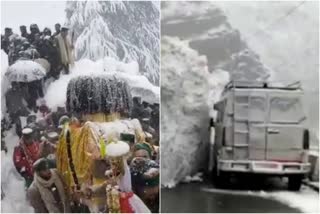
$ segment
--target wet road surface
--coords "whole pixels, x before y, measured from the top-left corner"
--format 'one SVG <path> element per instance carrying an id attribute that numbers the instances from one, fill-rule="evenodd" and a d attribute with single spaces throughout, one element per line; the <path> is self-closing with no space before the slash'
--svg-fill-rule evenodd
<path id="1" fill-rule="evenodd" d="M 287 206 L 287 205 L 273 199 L 265 198 L 254 195 L 247 194 L 249 190 L 244 190 L 240 186 L 240 189 L 235 191 L 229 190 L 216 189 L 211 184 L 205 183 L 192 183 L 188 184 L 180 184 L 176 187 L 172 189 L 161 189 L 161 212 L 194 212 L 217 213 L 262 213 L 300 213 L 300 210 Z"/>

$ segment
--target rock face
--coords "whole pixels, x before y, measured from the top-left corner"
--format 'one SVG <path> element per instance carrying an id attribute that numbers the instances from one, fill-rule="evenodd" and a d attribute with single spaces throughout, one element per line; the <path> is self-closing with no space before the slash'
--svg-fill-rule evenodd
<path id="1" fill-rule="evenodd" d="M 160 17 L 159 8 L 159 2 L 141 1 L 143 2 L 117 1 L 68 1 L 66 9 L 67 19 L 66 23 L 74 33 L 74 37 L 77 59 L 87 58 L 95 61 L 107 56 L 126 62 L 135 61 L 139 62 L 140 72 L 148 78 L 154 84 L 159 85 L 159 60 L 160 36 L 159 21 Z"/>
<path id="2" fill-rule="evenodd" d="M 242 39 L 239 31 L 231 27 L 231 26 L 222 10 L 215 6 L 214 4 L 206 2 L 165 2 L 161 5 L 162 9 L 161 32 L 163 35 L 176 36 L 184 40 L 188 41 L 191 48 L 198 51 L 199 54 L 207 56 L 209 71 L 211 72 L 217 69 L 222 69 L 228 71 L 231 76 L 231 80 L 254 80 L 267 79 L 270 74 L 270 70 L 263 65 L 260 60 L 258 55 L 253 52 Z M 190 11 L 187 13 L 184 11 Z"/>
<path id="3" fill-rule="evenodd" d="M 257 80 L 269 78 L 270 72 L 261 62 L 258 55 L 248 48 L 246 44 L 241 38 L 239 31 L 232 28 L 223 12 L 211 3 L 205 2 L 162 2 L 162 13 L 161 70 L 161 143 L 162 147 L 161 152 L 161 181 L 163 186 L 171 186 L 182 180 L 186 176 L 194 173 L 198 170 L 206 168 L 209 142 L 209 118 L 214 116 L 213 103 L 217 101 L 224 86 L 229 80 Z"/>

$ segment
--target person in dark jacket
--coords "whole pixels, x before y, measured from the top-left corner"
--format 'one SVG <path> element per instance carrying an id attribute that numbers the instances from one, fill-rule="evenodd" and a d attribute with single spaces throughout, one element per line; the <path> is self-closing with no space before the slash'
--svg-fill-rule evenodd
<path id="1" fill-rule="evenodd" d="M 39 28 L 37 24 L 31 24 L 30 27 L 30 31 L 29 42 L 32 44 L 35 40 L 35 36 L 36 34 L 40 34 L 40 32 Z"/>
<path id="2" fill-rule="evenodd" d="M 142 118 L 142 113 L 143 109 L 141 103 L 141 98 L 139 97 L 133 97 L 133 107 L 131 113 L 131 118 L 135 118 L 139 120 Z"/>
<path id="3" fill-rule="evenodd" d="M 25 37 L 23 38 L 29 39 L 29 34 L 27 33 L 27 29 L 25 25 L 21 25 L 20 27 L 21 37 Z"/>
<path id="4" fill-rule="evenodd" d="M 8 38 L 12 35 L 13 35 L 12 29 L 7 27 L 6 26 L 4 35 L 1 36 L 1 50 L 2 48 L 7 55 L 9 52 L 10 38 Z"/>
<path id="5" fill-rule="evenodd" d="M 37 80 L 27 83 L 28 91 L 28 100 L 27 98 L 28 106 L 29 108 L 34 110 L 35 112 L 37 111 L 37 107 L 36 102 L 38 98 L 43 98 L 44 95 L 43 90 L 42 84 L 42 80 Z"/>
<path id="6" fill-rule="evenodd" d="M 66 191 L 66 186 L 62 179 L 61 175 L 59 173 L 56 169 L 50 169 L 48 159 L 42 158 L 35 162 L 33 166 L 34 174 L 34 180 L 30 186 L 27 191 L 27 197 L 31 205 L 34 209 L 36 213 L 71 213 L 70 204 L 68 195 Z"/>
<path id="7" fill-rule="evenodd" d="M 148 102 L 144 101 L 142 103 L 143 109 L 143 113 L 142 111 L 143 118 L 149 118 L 150 120 L 151 116 L 152 108 L 150 106 Z"/>
<path id="8" fill-rule="evenodd" d="M 7 91 L 5 95 L 6 101 L 7 110 L 12 123 L 16 124 L 16 131 L 19 137 L 21 137 L 21 129 L 19 117 L 22 116 L 28 116 L 29 112 L 27 108 L 24 104 L 24 100 L 25 94 L 19 83 L 15 82 L 12 82 L 12 87 Z"/>
<path id="9" fill-rule="evenodd" d="M 56 23 L 55 26 L 55 33 L 53 34 L 53 38 L 54 37 L 60 34 L 61 30 L 61 25 L 58 23 Z"/>

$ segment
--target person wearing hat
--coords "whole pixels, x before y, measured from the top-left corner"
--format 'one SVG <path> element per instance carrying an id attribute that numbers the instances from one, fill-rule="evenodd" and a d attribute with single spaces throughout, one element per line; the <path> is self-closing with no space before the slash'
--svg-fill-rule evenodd
<path id="1" fill-rule="evenodd" d="M 29 40 L 29 36 L 31 36 L 27 33 L 27 29 L 25 25 L 21 25 L 20 27 L 21 37 L 23 37 Z"/>
<path id="2" fill-rule="evenodd" d="M 34 43 L 35 39 L 35 35 L 38 34 L 40 34 L 40 32 L 39 28 L 37 24 L 32 24 L 30 25 L 30 29 L 29 40 L 30 44 Z"/>
<path id="3" fill-rule="evenodd" d="M 133 97 L 133 107 L 131 113 L 131 118 L 135 118 L 140 120 L 142 116 L 143 108 L 141 104 L 141 98 L 139 97 Z"/>
<path id="4" fill-rule="evenodd" d="M 34 180 L 30 186 L 27 191 L 27 198 L 31 205 L 34 209 L 36 213 L 70 213 L 71 211 L 70 206 L 70 202 L 66 191 L 65 190 L 66 187 L 63 182 L 60 175 L 56 169 L 50 169 L 48 159 L 42 158 L 38 160 L 33 164 L 34 176 Z"/>
<path id="5" fill-rule="evenodd" d="M 13 156 L 13 160 L 15 167 L 20 175 L 25 179 L 27 188 L 30 185 L 33 180 L 33 164 L 40 156 L 39 143 L 34 140 L 33 137 L 33 130 L 30 128 L 24 128 L 22 131 L 22 137 L 18 145 L 14 149 Z"/>
<path id="6" fill-rule="evenodd" d="M 69 37 L 68 38 L 68 33 L 69 29 L 66 27 L 62 27 L 61 30 L 60 34 L 55 37 L 56 42 L 56 48 L 57 48 L 60 61 L 60 63 L 62 66 L 66 74 L 69 74 L 70 65 L 73 65 L 74 62 L 73 57 L 73 46 Z"/>
<path id="7" fill-rule="evenodd" d="M 102 193 L 106 195 L 106 204 L 107 212 L 112 213 L 150 213 L 150 210 L 144 203 L 132 190 L 130 169 L 127 163 L 127 159 L 130 149 L 128 143 L 121 141 L 111 141 L 106 146 L 106 157 L 110 164 L 110 169 L 105 172 L 106 181 L 100 185 L 87 188 L 84 193 L 87 197 L 92 197 L 98 193 Z"/>
<path id="8" fill-rule="evenodd" d="M 2 48 L 7 55 L 9 52 L 10 39 L 8 38 L 12 35 L 13 35 L 12 29 L 7 27 L 6 26 L 4 35 L 1 35 L 1 50 Z"/>
<path id="9" fill-rule="evenodd" d="M 155 161 L 151 160 L 152 152 L 152 148 L 149 144 L 145 143 L 138 143 L 134 145 L 133 153 L 134 157 L 130 165 L 131 174 L 133 190 L 144 202 L 151 210 L 153 212 L 159 212 L 159 165 Z"/>
<path id="10" fill-rule="evenodd" d="M 55 33 L 51 36 L 55 37 L 60 34 L 61 30 L 61 25 L 58 23 L 56 23 L 55 26 Z"/>

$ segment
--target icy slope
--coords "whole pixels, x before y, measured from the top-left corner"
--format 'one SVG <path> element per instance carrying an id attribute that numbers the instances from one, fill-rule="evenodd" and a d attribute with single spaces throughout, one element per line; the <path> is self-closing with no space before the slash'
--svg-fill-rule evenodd
<path id="1" fill-rule="evenodd" d="M 67 87 L 69 82 L 73 77 L 85 75 L 94 75 L 113 74 L 127 81 L 131 89 L 132 96 L 141 96 L 143 101 L 144 100 L 151 103 L 157 102 L 158 104 L 160 97 L 160 91 L 159 87 L 155 86 L 149 82 L 147 78 L 139 73 L 139 66 L 136 62 L 124 63 L 108 57 L 104 58 L 95 62 L 88 59 L 83 59 L 75 62 L 75 66 L 71 69 L 71 74 L 67 75 L 62 75 L 58 80 L 51 83 L 47 89 L 45 97 L 46 102 L 50 108 L 55 109 L 59 106 L 65 106 L 66 96 Z"/>
<path id="2" fill-rule="evenodd" d="M 159 37 L 160 39 L 159 19 L 160 15 L 159 10 L 159 6 L 156 2 L 144 1 L 140 2 L 120 1 L 89 1 L 73 2 L 69 1 L 66 9 L 67 17 L 67 23 L 74 33 L 75 38 L 76 58 L 81 59 L 85 58 L 93 60 L 97 60 L 107 56 L 126 62 L 134 60 L 138 62 L 141 69 L 140 72 L 146 76 L 152 83 L 159 85 Z"/>
<path id="3" fill-rule="evenodd" d="M 206 56 L 200 56 L 196 51 L 191 49 L 188 44 L 176 38 L 168 37 L 163 37 L 161 43 L 162 64 L 161 81 L 161 143 L 162 147 L 161 154 L 161 165 L 162 169 L 161 174 L 161 184 L 167 186 L 172 186 L 182 179 L 186 176 L 195 172 L 201 165 L 204 166 L 204 161 L 206 158 L 205 152 L 207 147 L 208 137 L 209 111 L 209 107 L 208 103 L 214 102 L 208 98 L 210 94 L 214 98 L 215 93 L 218 93 L 217 87 L 221 86 L 220 82 L 227 79 L 228 75 L 222 71 L 218 71 L 219 75 L 211 75 L 208 71 Z"/>

